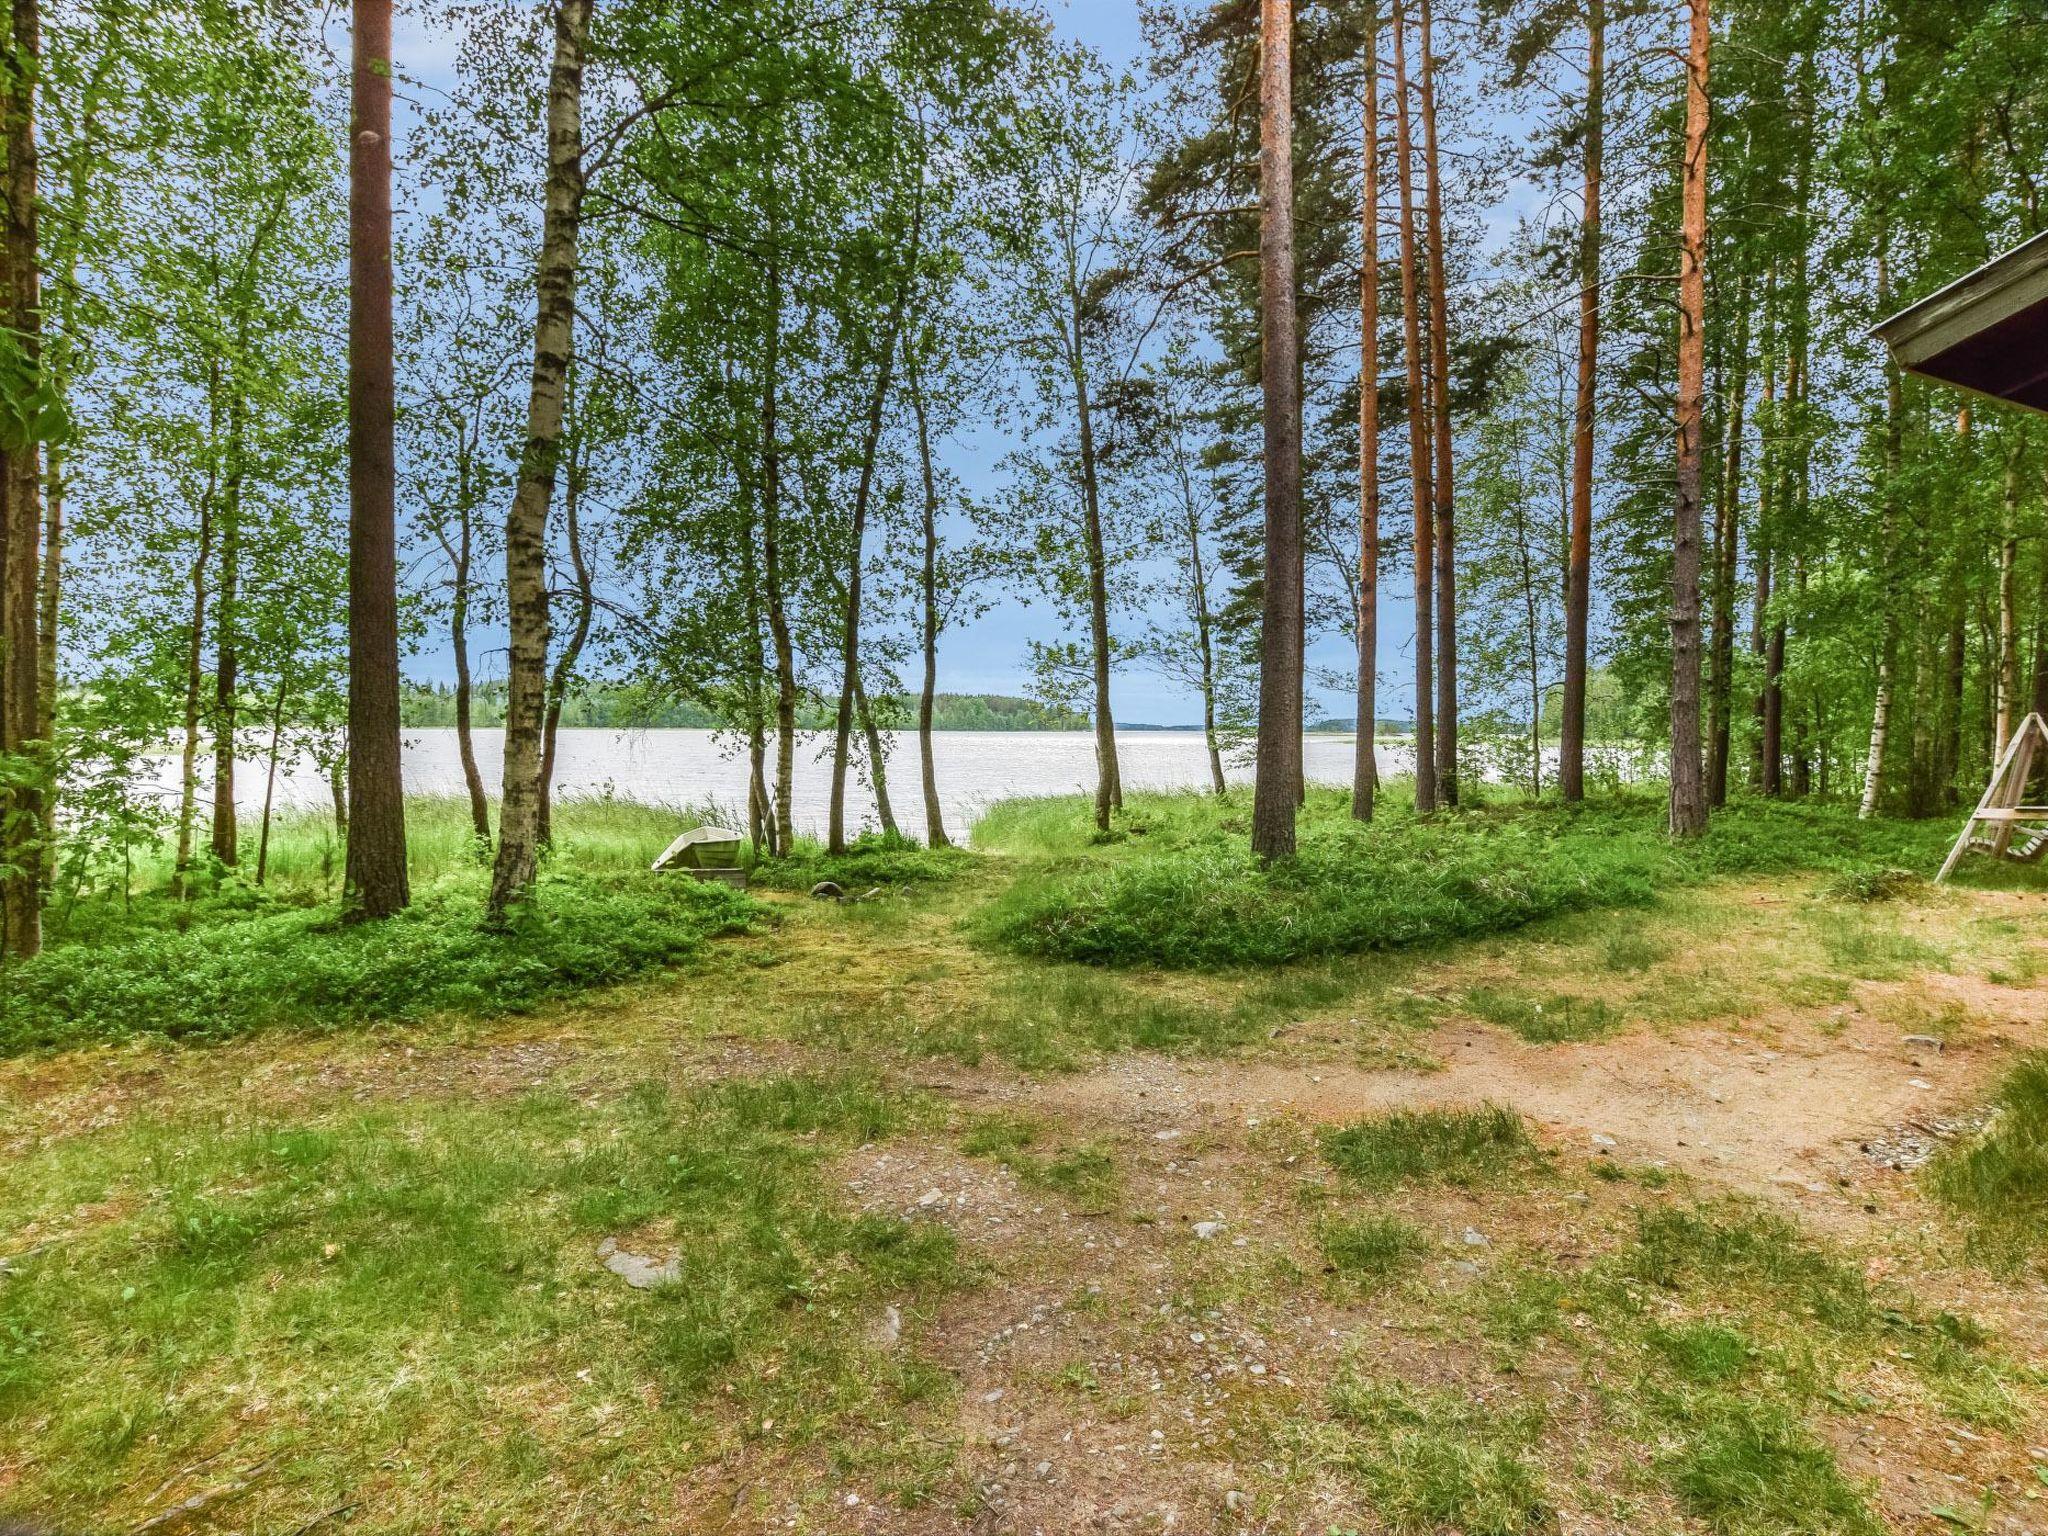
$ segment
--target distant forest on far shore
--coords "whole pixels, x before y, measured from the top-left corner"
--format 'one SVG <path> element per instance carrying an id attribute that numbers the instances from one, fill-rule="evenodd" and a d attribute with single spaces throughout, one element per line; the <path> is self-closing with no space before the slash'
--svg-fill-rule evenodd
<path id="1" fill-rule="evenodd" d="M 665 697 L 635 686 L 598 683 L 575 690 L 564 699 L 561 723 L 564 727 L 634 728 L 712 728 L 720 723 L 712 713 L 695 704 Z M 952 731 L 1071 731 L 1089 728 L 1087 715 L 1025 698 L 995 694 L 940 693 L 935 695 L 933 728 Z M 455 691 L 452 683 L 405 682 L 401 698 L 401 722 L 406 729 L 455 726 Z M 473 690 L 472 723 L 477 728 L 502 728 L 507 694 L 504 682 L 479 682 Z M 915 700 L 906 697 L 875 701 L 885 717 L 895 721 L 914 720 Z M 798 713 L 801 730 L 823 730 L 832 727 L 832 715 L 820 708 Z"/>

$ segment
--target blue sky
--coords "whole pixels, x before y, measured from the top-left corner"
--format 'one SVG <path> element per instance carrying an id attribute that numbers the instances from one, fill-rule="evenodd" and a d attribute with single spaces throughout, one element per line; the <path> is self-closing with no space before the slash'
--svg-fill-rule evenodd
<path id="1" fill-rule="evenodd" d="M 1056 617 L 1043 605 L 1030 605 L 1007 593 L 981 616 L 947 634 L 940 655 L 940 688 L 951 691 L 1026 693 L 1030 640 L 1061 638 Z M 1135 66 L 1142 58 L 1143 44 L 1136 0 L 1043 0 L 1059 35 L 1090 45 L 1112 66 Z M 429 96 L 453 87 L 454 36 L 431 20 L 440 7 L 429 0 L 400 17 L 394 48 L 401 76 L 418 82 Z M 1182 725 L 1199 720 L 1199 702 L 1186 688 L 1151 673 L 1132 668 L 1120 671 L 1114 684 L 1114 711 L 1119 722 Z M 1403 657 L 1397 651 L 1412 633 L 1412 610 L 1391 593 L 1382 613 L 1382 715 L 1399 715 L 1407 710 Z M 1346 678 L 1335 690 L 1318 690 L 1310 678 L 1309 714 L 1350 715 L 1350 642 L 1344 636 L 1328 636 L 1312 648 L 1311 667 Z M 1003 447 L 986 437 L 945 446 L 948 463 L 972 492 L 987 495 L 1002 483 L 996 465 Z M 452 670 L 443 648 L 431 646 L 408 661 L 409 675 L 444 680 Z M 473 641 L 484 676 L 502 671 L 503 636 L 480 635 Z M 397 125 L 400 172 L 403 176 L 408 114 L 402 113 Z M 346 59 L 346 35 L 335 36 L 337 58 Z M 1123 625 L 1138 628 L 1137 616 L 1126 616 Z"/>

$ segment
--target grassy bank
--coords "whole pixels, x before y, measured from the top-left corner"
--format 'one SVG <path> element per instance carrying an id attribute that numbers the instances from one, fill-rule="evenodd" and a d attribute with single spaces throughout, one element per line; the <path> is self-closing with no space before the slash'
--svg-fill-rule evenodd
<path id="1" fill-rule="evenodd" d="M 125 888 L 97 890 L 54 909 L 47 952 L 0 972 L 0 1055 L 135 1038 L 221 1039 L 273 1028 L 326 1029 L 454 1012 L 489 1018 L 695 958 L 711 940 L 752 927 L 763 916 L 759 904 L 734 890 L 647 872 L 647 864 L 692 816 L 676 809 L 602 799 L 565 801 L 558 809 L 556 843 L 534 900 L 501 931 L 480 922 L 487 873 L 461 800 L 427 798 L 408 802 L 408 842 L 415 903 L 388 923 L 345 924 L 338 907 L 342 855 L 329 817 L 311 812 L 287 815 L 274 824 L 265 885 L 257 887 L 246 872 L 202 870 L 184 898 L 173 892 L 168 852 L 139 864 Z"/>
<path id="2" fill-rule="evenodd" d="M 101 942 L 66 944 L 11 967 L 0 981 L 0 1055 L 149 1036 L 177 1039 L 219 1039 L 276 1027 L 321 1028 L 413 1019 L 448 1010 L 484 1017 L 522 1010 L 543 1000 L 613 983 L 691 958 L 715 937 L 743 931 L 757 921 L 759 906 L 739 892 L 666 876 L 554 874 L 544 877 L 532 905 L 500 932 L 481 925 L 482 877 L 448 876 L 420 891 L 408 911 L 382 923 L 342 924 L 332 903 L 300 908 L 249 894 L 215 898 L 187 926 L 164 920 L 109 933 Z"/>
<path id="3" fill-rule="evenodd" d="M 721 817 L 718 808 L 636 802 L 607 796 L 561 798 L 555 806 L 553 863 L 585 873 L 642 871 L 681 829 Z M 284 900 L 323 902 L 340 896 L 345 845 L 328 810 L 298 807 L 278 813 L 272 824 L 265 887 Z M 427 884 L 480 869 L 487 860 L 474 835 L 467 799 L 457 795 L 408 796 L 406 822 L 409 871 L 415 884 Z M 164 889 L 173 874 L 172 848 L 166 843 L 136 864 L 130 884 L 135 895 Z M 254 828 L 244 828 L 242 874 L 253 879 L 258 849 Z M 59 908 L 53 925 L 61 938 L 66 914 Z"/>
<path id="4" fill-rule="evenodd" d="M 976 828 L 977 853 L 869 835 L 836 857 L 805 839 L 788 859 L 755 862 L 752 881 L 761 890 L 800 893 L 827 879 L 854 898 L 885 890 L 896 900 L 848 908 L 848 923 L 885 924 L 916 909 L 1009 957 L 1014 991 L 1073 1021 L 1093 979 L 1063 963 L 1188 971 L 1266 968 L 1498 933 L 1578 910 L 1646 907 L 1659 893 L 1721 876 L 1828 871 L 1830 896 L 1846 908 L 1887 899 L 1939 862 L 1948 823 L 1859 822 L 1845 807 L 1745 802 L 1718 816 L 1705 839 L 1676 845 L 1664 834 L 1662 802 L 1644 797 L 1605 800 L 1576 810 L 1514 802 L 1421 818 L 1394 796 L 1370 826 L 1352 822 L 1342 793 L 1315 789 L 1303 811 L 1299 858 L 1267 869 L 1247 852 L 1247 794 L 1136 794 L 1104 838 L 1080 797 L 1003 803 Z M 422 798 L 407 807 L 414 908 L 392 923 L 355 926 L 340 922 L 341 845 L 326 814 L 294 812 L 275 823 L 263 887 L 246 871 L 201 870 L 186 896 L 174 893 L 167 849 L 140 863 L 125 882 L 55 904 L 46 955 L 0 972 L 0 1054 L 134 1038 L 220 1039 L 272 1028 L 327 1029 L 448 1013 L 492 1017 L 692 960 L 714 939 L 760 924 L 767 909 L 749 896 L 646 870 L 678 829 L 721 814 L 602 798 L 563 800 L 538 897 L 505 932 L 480 926 L 486 863 L 460 798 Z M 1156 988 L 1106 1009 L 1097 1047 L 1244 1037 L 1270 1009 L 1196 1006 Z M 1593 1038 L 1619 1022 L 1610 1010 L 1494 993 L 1472 998 L 1472 1011 L 1532 1038 Z M 925 1021 L 948 1040 L 956 1020 Z"/>
<path id="5" fill-rule="evenodd" d="M 1316 788 L 1303 810 L 1297 859 L 1262 867 L 1246 847 L 1249 795 L 1133 795 L 1108 840 L 1098 839 L 1079 798 L 999 805 L 977 829 L 977 845 L 1035 861 L 985 916 L 985 933 L 1018 953 L 1099 964 L 1202 968 L 1276 964 L 1312 957 L 1403 947 L 1501 931 L 1572 911 L 1647 904 L 1659 890 L 1721 876 L 1819 870 L 1856 878 L 1893 867 L 1932 870 L 1953 830 L 1947 823 L 1862 822 L 1846 807 L 1750 801 L 1719 815 L 1705 838 L 1679 845 L 1665 836 L 1662 801 L 1643 797 L 1613 799 L 1577 808 L 1512 804 L 1418 818 L 1406 803 L 1387 804 L 1371 824 L 1353 822 L 1345 794 Z"/>

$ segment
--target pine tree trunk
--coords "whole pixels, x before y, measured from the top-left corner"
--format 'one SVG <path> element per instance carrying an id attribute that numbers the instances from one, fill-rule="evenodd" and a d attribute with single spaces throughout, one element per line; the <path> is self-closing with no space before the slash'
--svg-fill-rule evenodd
<path id="1" fill-rule="evenodd" d="M 1260 690 L 1251 848 L 1265 862 L 1293 856 L 1296 846 L 1297 793 L 1302 773 L 1303 572 L 1300 493 L 1301 431 L 1295 285 L 1292 107 L 1292 0 L 1262 0 L 1260 86 L 1260 271 L 1265 529 L 1260 657 Z"/>
<path id="2" fill-rule="evenodd" d="M 1418 813 L 1434 812 L 1437 802 L 1434 732 L 1434 544 L 1431 451 L 1421 331 L 1421 307 L 1417 277 L 1416 220 L 1413 195 L 1412 150 L 1405 51 L 1405 20 L 1403 0 L 1395 0 L 1392 17 L 1396 99 L 1397 171 L 1400 205 L 1400 248 L 1411 482 L 1414 519 L 1415 643 L 1415 796 Z"/>
<path id="3" fill-rule="evenodd" d="M 41 456 L 32 441 L 0 454 L 0 753 L 22 753 L 35 739 L 43 721 L 39 682 L 39 546 L 43 537 Z M 38 218 L 39 197 L 35 92 L 41 64 L 41 19 L 38 0 L 11 0 L 12 63 L 0 108 L 5 124 L 4 316 L 30 369 L 41 366 L 41 308 Z M 46 814 L 41 783 L 31 780 L 8 795 L 3 860 L 16 871 L 0 882 L 0 954 L 23 959 L 41 951 L 41 906 Z"/>
<path id="4" fill-rule="evenodd" d="M 1588 672 L 1595 415 L 1600 314 L 1601 200 L 1604 171 L 1605 58 L 1606 25 L 1605 0 L 1587 0 L 1588 68 L 1583 142 L 1583 198 L 1578 257 L 1580 290 L 1572 453 L 1571 500 L 1565 579 L 1565 657 L 1561 697 L 1559 789 L 1566 802 L 1578 803 L 1584 796 L 1585 724 Z"/>
<path id="5" fill-rule="evenodd" d="M 922 484 L 920 594 L 920 643 L 922 670 L 918 709 L 918 736 L 921 784 L 925 810 L 927 846 L 937 848 L 951 845 L 944 826 L 936 774 L 933 729 L 937 674 L 937 651 L 941 617 L 938 583 L 938 494 L 926 409 L 914 346 L 905 352 L 906 377 L 916 428 Z"/>
<path id="6" fill-rule="evenodd" d="M 1421 0 L 1419 105 L 1423 125 L 1431 393 L 1434 415 L 1433 529 L 1435 545 L 1437 628 L 1436 782 L 1439 800 L 1450 807 L 1458 804 L 1458 695 L 1453 443 L 1448 355 L 1447 256 L 1444 233 L 1435 100 L 1431 0 Z"/>
<path id="7" fill-rule="evenodd" d="M 575 278 L 584 186 L 581 102 L 585 52 L 594 0 L 560 0 L 555 20 L 555 48 L 547 104 L 548 163 L 542 244 L 538 265 L 535 343 L 526 438 L 506 527 L 505 551 L 510 647 L 499 836 L 487 911 L 490 921 L 501 922 L 512 905 L 528 898 L 538 874 L 543 719 L 550 616 L 545 567 L 547 521 L 559 465 L 567 376 L 573 352 Z"/>
<path id="8" fill-rule="evenodd" d="M 1670 708 L 1670 828 L 1675 837 L 1697 836 L 1707 828 L 1707 808 L 1701 758 L 1700 674 L 1700 591 L 1702 503 L 1702 434 L 1704 383 L 1704 265 L 1706 249 L 1706 214 L 1709 41 L 1708 0 L 1688 0 L 1690 11 L 1679 293 L 1677 502 L 1674 523 L 1673 601 L 1671 622 L 1672 676 Z"/>
<path id="9" fill-rule="evenodd" d="M 391 0 L 354 0 L 350 190 L 349 479 L 350 483 L 348 800 L 350 826 L 344 876 L 344 906 L 352 917 L 378 919 L 409 905 L 400 739 L 395 506 L 395 391 L 392 308 Z"/>
<path id="10" fill-rule="evenodd" d="M 1378 344 L 1379 319 L 1378 54 L 1378 19 L 1376 10 L 1367 18 L 1361 111 L 1362 139 L 1359 420 L 1360 424 L 1360 523 L 1358 603 L 1356 623 L 1355 739 L 1352 808 L 1353 819 L 1368 821 L 1374 816 L 1378 779 L 1376 756 L 1378 575 L 1380 539 L 1378 465 L 1380 403 Z"/>

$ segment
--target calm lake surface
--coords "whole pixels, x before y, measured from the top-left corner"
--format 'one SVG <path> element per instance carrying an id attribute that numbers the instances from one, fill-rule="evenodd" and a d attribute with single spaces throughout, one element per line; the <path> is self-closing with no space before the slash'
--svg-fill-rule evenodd
<path id="1" fill-rule="evenodd" d="M 564 729 L 560 732 L 556 784 L 561 796 L 613 794 L 621 798 L 698 809 L 713 808 L 743 827 L 747 777 L 744 755 L 705 729 Z M 951 732 L 935 732 L 934 747 L 942 810 L 950 834 L 961 835 L 991 804 L 1012 797 L 1092 792 L 1095 773 L 1093 734 L 1086 732 Z M 1126 789 L 1172 789 L 1207 785 L 1209 772 L 1199 731 L 1142 731 L 1119 733 L 1120 767 Z M 461 795 L 464 787 L 453 729 L 418 729 L 405 732 L 404 778 L 409 793 Z M 799 830 L 823 834 L 827 823 L 830 786 L 830 738 L 799 738 L 794 789 L 794 814 Z M 903 831 L 922 838 L 925 828 L 916 738 L 900 734 L 889 747 L 888 778 L 893 808 Z M 1305 738 L 1307 771 L 1312 781 L 1348 785 L 1351 779 L 1353 738 L 1315 734 Z M 304 764 L 280 776 L 279 803 L 310 806 L 331 804 L 328 786 L 317 771 Z M 473 732 L 481 773 L 494 796 L 502 773 L 502 731 Z M 237 802 L 260 814 L 264 766 L 247 763 L 239 774 Z M 1397 741 L 1379 745 L 1377 756 L 1383 775 L 1412 772 L 1412 747 Z M 857 825 L 876 825 L 872 798 L 863 782 L 849 783 L 849 818 Z M 1251 766 L 1225 764 L 1232 782 L 1250 783 Z"/>
<path id="2" fill-rule="evenodd" d="M 745 756 L 711 731 L 563 729 L 554 771 L 557 796 L 604 795 L 703 814 L 743 827 L 749 788 Z M 938 765 L 938 794 L 948 833 L 959 839 L 996 802 L 1034 795 L 1095 795 L 1097 738 L 1089 731 L 938 731 L 931 740 Z M 1117 731 L 1116 748 L 1126 788 L 1204 788 L 1209 780 L 1201 731 Z M 406 731 L 406 791 L 412 795 L 462 795 L 463 769 L 452 728 Z M 823 836 L 831 795 L 831 736 L 797 738 L 796 829 Z M 889 742 L 889 794 L 899 827 L 915 838 L 924 837 L 924 793 L 918 781 L 918 737 L 908 732 Z M 1304 735 L 1303 748 L 1311 782 L 1347 786 L 1353 781 L 1351 735 Z M 334 803 L 325 774 L 303 762 L 280 767 L 276 794 L 280 807 L 326 807 Z M 1588 745 L 1587 772 L 1627 782 L 1662 770 L 1658 756 L 1612 745 Z M 495 800 L 504 769 L 504 731 L 478 729 L 474 738 L 484 785 Z M 1381 737 L 1376 744 L 1382 779 L 1415 773 L 1415 749 L 1410 737 Z M 236 802 L 250 818 L 262 814 L 263 762 L 244 762 L 236 776 Z M 857 764 L 845 794 L 849 829 L 880 825 Z M 176 797 L 176 761 L 158 761 L 158 791 L 168 806 Z M 1226 758 L 1222 770 L 1234 785 L 1252 782 L 1248 750 L 1243 763 Z M 1490 781 L 1529 771 L 1495 761 L 1482 771 Z M 201 764 L 200 800 L 207 801 L 214 775 L 210 760 Z M 1556 772 L 1556 747 L 1544 749 L 1544 783 Z"/>

